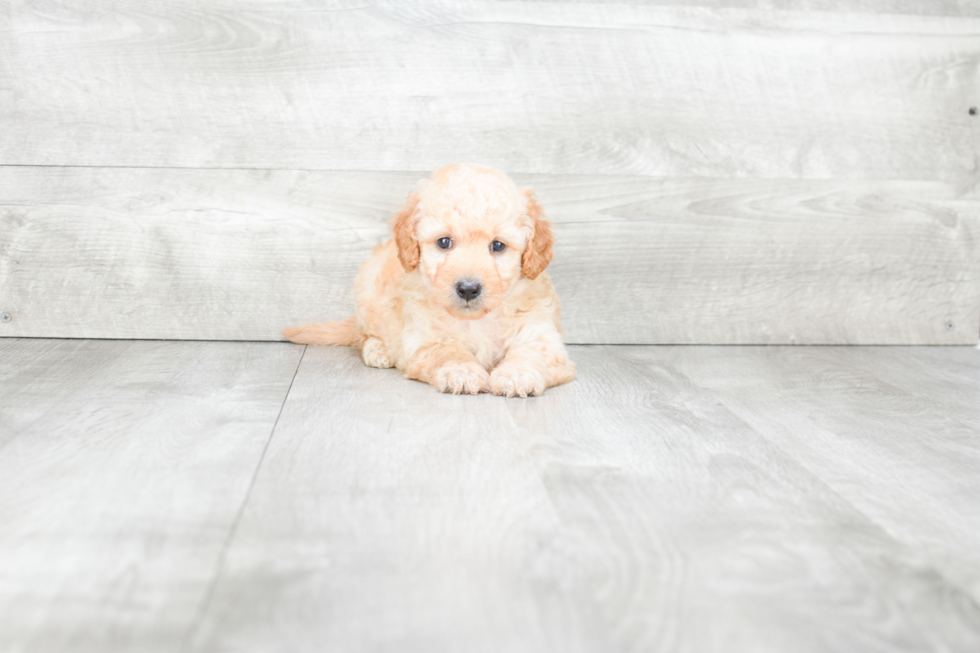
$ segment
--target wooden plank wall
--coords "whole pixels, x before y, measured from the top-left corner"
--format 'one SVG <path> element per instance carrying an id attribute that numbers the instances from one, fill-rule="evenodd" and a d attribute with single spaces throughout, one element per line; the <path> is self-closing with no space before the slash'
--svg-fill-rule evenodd
<path id="1" fill-rule="evenodd" d="M 351 279 L 370 248 L 385 237 L 388 218 L 415 181 L 432 168 L 458 159 L 492 164 L 537 189 L 560 239 L 551 275 L 563 298 L 566 339 L 583 343 L 976 344 L 980 330 L 980 116 L 969 111 L 980 104 L 980 9 L 968 2 L 841 1 L 604 3 L 476 2 L 335 3 L 211 0 L 90 2 L 5 3 L 0 9 L 0 308 L 0 336 L 226 339 L 277 339 L 282 326 L 351 314 Z"/>

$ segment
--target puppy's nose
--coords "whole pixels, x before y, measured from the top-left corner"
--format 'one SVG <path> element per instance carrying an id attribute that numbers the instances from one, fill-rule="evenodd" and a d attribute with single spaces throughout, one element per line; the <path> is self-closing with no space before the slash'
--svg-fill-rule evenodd
<path id="1" fill-rule="evenodd" d="M 457 295 L 466 301 L 470 301 L 476 298 L 480 295 L 482 288 L 481 284 L 474 280 L 464 279 L 457 282 L 455 287 Z"/>

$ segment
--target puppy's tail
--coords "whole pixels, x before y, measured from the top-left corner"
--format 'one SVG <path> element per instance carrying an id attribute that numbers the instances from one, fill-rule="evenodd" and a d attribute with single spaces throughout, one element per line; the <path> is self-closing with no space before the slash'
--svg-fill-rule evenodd
<path id="1" fill-rule="evenodd" d="M 341 321 L 314 323 L 285 329 L 281 333 L 292 342 L 298 344 L 321 345 L 353 346 L 359 345 L 361 339 L 357 331 L 355 315 Z"/>

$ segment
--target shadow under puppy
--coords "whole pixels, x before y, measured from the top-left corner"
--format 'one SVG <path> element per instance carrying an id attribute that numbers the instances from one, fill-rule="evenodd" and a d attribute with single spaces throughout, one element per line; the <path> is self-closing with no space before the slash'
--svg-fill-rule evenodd
<path id="1" fill-rule="evenodd" d="M 455 164 L 438 169 L 409 195 L 392 223 L 394 237 L 374 249 L 356 277 L 357 314 L 342 322 L 326 322 L 285 329 L 282 333 L 293 342 L 303 344 L 349 345 L 359 347 L 365 364 L 380 368 L 397 367 L 408 378 L 425 381 L 441 392 L 478 394 L 483 391 L 510 397 L 542 394 L 546 388 L 571 381 L 576 375 L 560 335 L 560 302 L 544 270 L 552 259 L 552 230 L 531 189 L 519 190 L 507 176 L 495 170 L 471 164 Z"/>

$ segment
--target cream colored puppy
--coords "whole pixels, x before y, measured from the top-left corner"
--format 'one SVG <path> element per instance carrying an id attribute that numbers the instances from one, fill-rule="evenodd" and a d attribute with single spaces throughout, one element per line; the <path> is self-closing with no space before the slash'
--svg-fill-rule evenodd
<path id="1" fill-rule="evenodd" d="M 490 168 L 468 164 L 455 164 L 436 170 L 430 179 L 421 180 L 392 221 L 394 237 L 375 249 L 356 277 L 357 314 L 342 322 L 329 322 L 289 328 L 282 332 L 293 343 L 359 346 L 365 364 L 380 368 L 397 367 L 407 378 L 423 380 L 442 392 L 476 394 L 484 391 L 510 397 L 540 395 L 546 388 L 573 380 L 576 370 L 567 355 L 560 333 L 560 302 L 544 270 L 552 258 L 553 233 L 531 189 L 519 190 L 507 176 Z"/>

